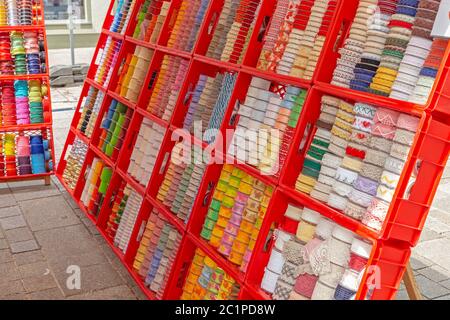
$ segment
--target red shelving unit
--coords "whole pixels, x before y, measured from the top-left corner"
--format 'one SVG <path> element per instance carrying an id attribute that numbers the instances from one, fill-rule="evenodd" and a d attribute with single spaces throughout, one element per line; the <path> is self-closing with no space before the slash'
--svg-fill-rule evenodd
<path id="1" fill-rule="evenodd" d="M 128 23 L 119 33 L 115 28 L 112 1 L 72 125 L 56 174 L 78 204 L 85 181 L 85 173 L 95 157 L 101 159 L 114 171 L 99 215 L 91 218 L 137 282 L 151 300 L 157 295 L 148 288 L 133 268 L 133 262 L 140 242 L 139 234 L 148 221 L 150 212 L 156 209 L 182 236 L 180 248 L 173 263 L 162 299 L 179 299 L 195 250 L 200 249 L 240 285 L 239 299 L 271 299 L 259 286 L 273 245 L 270 236 L 275 226 L 291 230 L 297 226 L 283 216 L 288 204 L 307 207 L 316 211 L 374 245 L 362 283 L 370 276 L 371 270 L 378 268 L 382 276 L 381 286 L 372 291 L 369 297 L 367 285 L 362 285 L 357 294 L 356 299 L 393 299 L 402 279 L 413 246 L 417 244 L 421 232 L 450 150 L 450 123 L 448 119 L 450 50 L 449 46 L 429 101 L 426 105 L 418 105 L 334 86 L 329 83 L 338 56 L 337 49 L 342 45 L 350 23 L 355 15 L 359 0 L 337 1 L 335 11 L 331 12 L 331 26 L 327 29 L 325 42 L 313 79 L 307 80 L 257 69 L 258 62 L 264 43 L 264 37 L 274 12 L 277 0 L 260 0 L 259 15 L 254 17 L 248 45 L 244 47 L 241 61 L 222 61 L 209 57 L 207 53 L 224 4 L 223 0 L 211 0 L 201 22 L 192 50 L 182 50 L 169 45 L 171 36 L 176 25 L 177 14 L 184 1 L 180 0 L 169 1 L 167 14 L 152 42 L 135 38 L 135 29 L 138 25 L 139 11 L 146 1 L 134 0 L 130 8 Z M 186 223 L 156 198 L 168 169 L 172 151 L 179 138 L 176 133 L 183 125 L 195 86 L 202 75 L 213 77 L 224 73 L 235 74 L 237 79 L 220 126 L 220 132 L 225 135 L 228 130 L 234 130 L 239 122 L 236 107 L 244 102 L 252 79 L 256 77 L 272 82 L 274 88 L 293 86 L 307 91 L 305 102 L 289 148 L 287 158 L 278 175 L 265 176 L 255 167 L 235 160 L 227 152 L 229 144 L 214 145 L 214 156 L 233 162 L 238 169 L 272 187 L 273 192 L 246 274 L 241 271 L 199 236 L 224 164 L 216 163 L 207 165 L 192 205 L 190 218 Z M 320 102 L 323 95 L 330 95 L 352 103 L 361 102 L 402 112 L 420 118 L 420 125 L 382 230 L 378 232 L 339 211 L 296 190 L 294 186 L 315 131 L 315 125 L 320 113 Z M 125 253 L 117 249 L 105 231 L 117 190 L 123 184 L 127 184 L 144 199 L 136 220 L 129 245 Z M 163 71 L 162 64 L 165 57 L 181 59 L 188 65 L 172 113 L 164 119 L 147 110 L 148 103 L 155 91 L 155 83 Z M 140 128 L 144 120 L 160 126 L 165 130 L 149 183 L 143 186 L 128 173 L 131 155 L 135 147 Z M 117 160 L 113 161 L 97 147 L 103 117 L 108 112 L 111 101 L 119 102 L 133 110 L 133 115 Z M 115 89 L 121 80 L 121 73 L 130 66 L 131 58 L 138 47 L 149 49 L 151 53 L 148 69 L 136 102 L 121 96 Z M 91 89 L 104 93 L 91 136 L 87 136 L 78 129 L 85 102 Z M 71 149 L 77 138 L 83 142 L 88 151 L 81 159 L 80 172 L 75 188 L 70 188 L 63 178 Z M 101 58 L 109 41 L 116 41 L 117 59 L 109 67 L 111 74 L 109 81 L 101 83 L 95 80 Z M 202 150 L 208 150 L 212 147 L 190 134 L 186 139 Z M 414 186 L 408 189 L 409 179 L 414 171 L 416 178 Z"/>
<path id="2" fill-rule="evenodd" d="M 53 175 L 56 167 L 54 151 L 54 146 L 52 126 L 52 110 L 49 73 L 47 37 L 44 16 L 44 2 L 41 0 L 33 0 L 32 7 L 32 21 L 31 25 L 0 25 L 0 33 L 10 33 L 15 31 L 20 32 L 37 32 L 43 43 L 46 73 L 36 74 L 12 74 L 14 75 L 4 74 L 0 75 L 0 83 L 17 81 L 22 80 L 22 81 L 39 80 L 42 86 L 46 86 L 46 96 L 43 96 L 43 122 L 39 123 L 22 125 L 17 124 L 13 125 L 4 125 L 0 121 L 0 137 L 7 133 L 19 136 L 41 135 L 44 139 L 48 140 L 49 152 L 49 160 L 45 161 L 52 164 L 46 164 L 46 173 L 19 175 L 0 174 L 0 183 L 16 181 L 43 180 L 47 186 L 50 184 L 50 176 Z M 0 155 L 3 159 L 4 154 L 4 150 L 0 148 Z M 7 15 L 7 11 L 3 14 Z"/>

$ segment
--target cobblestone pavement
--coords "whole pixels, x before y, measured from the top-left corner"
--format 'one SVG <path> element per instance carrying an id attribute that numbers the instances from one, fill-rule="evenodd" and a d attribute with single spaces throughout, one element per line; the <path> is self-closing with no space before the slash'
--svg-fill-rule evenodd
<path id="1" fill-rule="evenodd" d="M 41 181 L 33 182 L 0 184 L 0 299 L 144 299 L 144 296 L 133 280 L 92 224 L 76 206 L 54 177 L 51 186 L 44 186 Z M 425 299 L 450 299 L 450 168 L 448 168 L 440 186 L 419 245 L 413 250 L 412 265 L 420 289 Z M 52 89 L 56 112 L 54 112 L 54 133 L 56 158 L 59 159 L 79 95 L 80 88 Z M 67 268 L 73 264 L 81 267 L 82 285 L 80 290 L 68 290 L 66 283 L 68 277 Z M 403 286 L 398 294 L 398 299 L 409 299 Z"/>

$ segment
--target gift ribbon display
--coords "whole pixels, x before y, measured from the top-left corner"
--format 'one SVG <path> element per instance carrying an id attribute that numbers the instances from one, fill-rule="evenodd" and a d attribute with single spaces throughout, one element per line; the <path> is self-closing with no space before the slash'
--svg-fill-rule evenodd
<path id="1" fill-rule="evenodd" d="M 117 40 L 111 37 L 108 37 L 102 50 L 94 79 L 98 83 L 104 86 L 108 86 L 109 82 L 111 78 L 114 67 L 117 63 L 119 52 L 122 46 L 122 40 Z"/>
<path id="2" fill-rule="evenodd" d="M 175 22 L 168 41 L 167 46 L 172 48 L 189 52 L 193 50 L 195 42 L 196 42 L 200 28 L 210 2 L 207 0 L 190 0 L 182 2 L 180 7 L 176 13 L 176 17 L 173 18 Z"/>
<path id="3" fill-rule="evenodd" d="M 170 208 L 171 212 L 186 223 L 189 219 L 194 201 L 198 192 L 204 172 L 206 168 L 204 161 L 199 161 L 202 157 L 202 153 L 194 147 L 188 159 L 180 159 L 174 160 L 173 158 L 177 156 L 176 152 L 183 148 L 182 142 L 174 147 L 174 151 L 172 153 L 172 160 L 169 164 L 162 184 L 158 192 L 157 199 L 167 207 Z"/>
<path id="4" fill-rule="evenodd" d="M 245 272 L 251 257 L 264 218 L 267 211 L 267 207 L 273 192 L 273 188 L 268 186 L 235 167 L 231 165 L 225 165 L 222 171 L 220 178 L 213 196 L 211 204 L 200 235 L 206 240 L 232 263 L 239 266 L 242 271 Z"/>
<path id="5" fill-rule="evenodd" d="M 117 198 L 113 205 L 113 209 L 108 222 L 114 221 L 111 225 L 115 233 L 113 240 L 115 246 L 125 253 L 127 250 L 131 235 L 136 222 L 137 217 L 143 201 L 143 199 L 131 186 L 127 185 L 124 187 L 122 199 Z M 115 207 L 119 208 L 117 212 L 114 209 Z M 113 230 L 111 234 L 114 234 Z"/>
<path id="6" fill-rule="evenodd" d="M 240 287 L 233 278 L 222 269 L 200 249 L 196 249 L 194 257 L 191 264 L 183 287 L 183 291 L 180 300 L 237 300 L 240 291 Z"/>
<path id="7" fill-rule="evenodd" d="M 125 139 L 125 135 L 128 129 L 133 111 L 123 104 L 114 100 L 112 100 L 110 105 L 104 116 L 103 120 L 100 127 L 100 134 L 98 147 L 103 153 L 114 161 L 117 160 Z"/>
<path id="8" fill-rule="evenodd" d="M 217 74 L 215 78 L 201 75 L 192 95 L 187 114 L 185 118 L 183 128 L 189 131 L 193 134 L 197 132 L 203 134 L 200 138 L 211 143 L 216 139 L 214 129 L 219 130 L 220 128 L 233 91 L 237 76 L 237 74 L 225 73 L 227 74 Z M 201 132 L 197 129 L 201 125 Z"/>
<path id="9" fill-rule="evenodd" d="M 428 100 L 431 91 L 448 42 L 442 39 L 433 39 L 430 34 L 437 14 L 438 6 L 429 6 L 430 0 L 421 0 L 403 1 L 395 0 L 377 1 L 373 0 L 360 3 L 348 37 L 340 51 L 341 55 L 336 66 L 331 83 L 335 85 L 420 104 L 425 104 Z M 372 21 L 368 26 L 367 21 Z"/>
<path id="10" fill-rule="evenodd" d="M 262 1 L 258 0 L 228 0 L 225 1 L 215 29 L 214 34 L 208 49 L 207 56 L 219 60 L 235 63 L 241 63 L 251 35 L 253 31 L 256 18 L 259 12 L 260 6 Z"/>
<path id="11" fill-rule="evenodd" d="M 272 250 L 261 284 L 261 289 L 267 292 L 276 300 L 296 300 L 339 299 L 346 300 L 354 298 L 359 288 L 361 276 L 367 265 L 372 249 L 372 245 L 363 241 L 351 232 L 322 217 L 317 213 L 316 227 L 306 241 L 302 241 L 294 236 L 278 238 L 280 233 L 290 235 L 279 229 L 276 230 L 276 242 Z M 310 220 L 308 216 L 314 211 L 304 207 L 303 219 Z M 283 244 L 277 246 L 279 239 L 283 239 Z M 299 226 L 305 222 L 300 221 Z"/>
<path id="12" fill-rule="evenodd" d="M 31 0 L 2 0 L 0 3 L 0 26 L 28 26 L 36 24 L 41 21 L 40 8 L 37 1 Z"/>
<path id="13" fill-rule="evenodd" d="M 105 94 L 101 91 L 95 88 L 90 87 L 87 95 L 84 101 L 82 108 L 80 119 L 76 128 L 87 137 L 91 138 L 100 110 L 101 105 L 102 105 Z"/>
<path id="14" fill-rule="evenodd" d="M 90 167 L 87 168 L 86 172 L 87 176 L 86 181 L 80 200 L 84 205 L 89 213 L 97 218 L 103 203 L 104 199 L 108 187 L 112 177 L 112 168 L 105 165 L 104 161 L 98 158 L 94 158 Z"/>
<path id="15" fill-rule="evenodd" d="M 157 43 L 158 38 L 160 34 L 163 24 L 168 14 L 169 9 L 171 1 L 163 0 L 145 0 L 140 9 L 137 18 L 137 22 L 136 27 L 134 31 L 133 37 L 139 40 L 152 43 Z"/>
<path id="16" fill-rule="evenodd" d="M 67 157 L 66 164 L 63 174 L 63 180 L 69 189 L 74 190 L 80 177 L 82 167 L 88 150 L 88 146 L 80 139 L 76 137 L 73 143 L 69 153 Z"/>
<path id="17" fill-rule="evenodd" d="M 51 152 L 49 142 L 44 136 L 47 136 L 47 133 L 43 131 L 22 131 L 18 132 L 8 132 L 0 134 L 0 176 L 12 177 L 15 176 L 22 176 L 34 174 L 44 174 L 53 170 L 53 160 L 51 157 Z"/>
<path id="18" fill-rule="evenodd" d="M 109 30 L 113 32 L 117 32 L 123 35 L 129 23 L 131 13 L 136 2 L 136 0 L 118 0 L 116 6 L 115 12 L 112 23 Z"/>
<path id="19" fill-rule="evenodd" d="M 134 271 L 142 277 L 145 281 L 145 285 L 152 291 L 156 293 L 157 298 L 161 299 L 164 293 L 171 270 L 179 248 L 182 237 L 179 233 L 155 208 L 151 213 L 142 236 L 138 250 L 134 260 L 133 267 Z"/>
<path id="20" fill-rule="evenodd" d="M 39 80 L 17 80 L 15 81 L 6 81 L 0 84 L 1 95 L 0 99 L 1 103 L 0 110 L 0 125 L 8 126 L 34 124 L 44 123 L 45 119 L 44 105 L 47 105 L 49 102 L 47 98 L 47 84 L 43 83 Z"/>
<path id="21" fill-rule="evenodd" d="M 124 66 L 120 73 L 120 76 L 115 91 L 119 95 L 134 103 L 138 102 L 139 95 L 149 68 L 151 59 L 154 53 L 152 50 L 139 46 L 137 46 L 133 54 L 129 53 L 126 58 Z"/>
<path id="22" fill-rule="evenodd" d="M 188 60 L 168 55 L 165 55 L 163 59 L 161 67 L 156 80 L 154 83 L 147 109 L 150 112 L 166 121 L 170 121 L 184 80 L 186 76 L 188 67 Z"/>
<path id="23" fill-rule="evenodd" d="M 260 78 L 254 77 L 251 82 L 245 101 L 240 107 L 238 113 L 240 118 L 230 147 L 228 153 L 235 156 L 238 159 L 258 168 L 268 175 L 279 176 L 281 167 L 284 165 L 291 141 L 306 99 L 307 91 L 293 86 L 287 86 L 283 95 L 272 91 L 273 87 L 271 82 Z M 256 135 L 257 141 L 247 141 L 251 138 L 251 134 Z M 261 132 L 265 132 L 264 136 Z"/>
<path id="24" fill-rule="evenodd" d="M 298 0 L 285 0 L 278 1 L 268 30 L 265 39 L 264 47 L 259 60 L 258 68 L 285 75 L 293 76 L 308 80 L 311 80 L 325 41 L 325 37 L 331 24 L 331 21 L 336 8 L 337 2 L 333 0 L 302 1 Z"/>
<path id="25" fill-rule="evenodd" d="M 419 124 L 418 118 L 388 109 L 359 103 L 351 104 L 330 96 L 322 96 L 321 116 L 316 124 L 317 129 L 311 144 L 308 149 L 302 170 L 297 180 L 296 189 L 301 192 L 309 194 L 314 198 L 334 208 L 342 211 L 349 216 L 361 221 L 377 231 L 381 230 L 390 205 L 376 206 L 377 210 L 386 210 L 380 217 L 374 218 L 370 208 L 374 208 L 373 201 L 383 201 L 389 203 L 394 193 L 411 147 Z M 322 117 L 325 112 L 328 117 Z"/>
<path id="26" fill-rule="evenodd" d="M 134 149 L 131 155 L 130 162 L 128 169 L 128 173 L 138 181 L 142 186 L 147 186 L 153 171 L 158 154 L 161 147 L 166 130 L 165 128 L 147 119 L 144 119 L 139 132 Z"/>

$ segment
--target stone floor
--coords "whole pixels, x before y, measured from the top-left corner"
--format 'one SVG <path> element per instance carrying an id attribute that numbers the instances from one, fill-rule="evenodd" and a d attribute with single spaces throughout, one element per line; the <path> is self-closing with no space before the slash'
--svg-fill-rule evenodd
<path id="1" fill-rule="evenodd" d="M 43 182 L 11 183 L 0 185 L 0 299 L 144 299 L 145 297 L 122 265 L 92 224 L 75 205 L 55 178 L 50 186 L 43 186 Z M 412 264 L 420 289 L 425 299 L 450 299 L 450 168 L 447 169 L 440 186 L 419 245 L 413 250 Z M 55 152 L 58 160 L 61 153 L 81 88 L 63 88 L 53 90 Z M 69 267 L 75 265 L 81 268 L 81 290 L 69 290 L 67 284 Z M 397 299 L 409 299 L 402 285 Z"/>

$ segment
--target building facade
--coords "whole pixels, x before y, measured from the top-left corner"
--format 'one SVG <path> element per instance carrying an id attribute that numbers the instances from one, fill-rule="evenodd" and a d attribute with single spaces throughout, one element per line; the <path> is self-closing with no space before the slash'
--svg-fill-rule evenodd
<path id="1" fill-rule="evenodd" d="M 73 8 L 73 19 L 75 27 L 74 33 L 75 37 L 74 45 L 76 48 L 93 47 L 97 42 L 103 23 L 110 0 L 72 0 Z M 68 0 L 44 0 L 45 10 L 45 16 L 47 28 L 48 42 L 50 49 L 56 49 L 69 48 L 69 27 Z"/>

